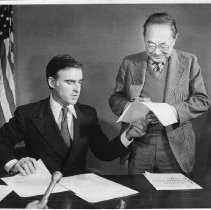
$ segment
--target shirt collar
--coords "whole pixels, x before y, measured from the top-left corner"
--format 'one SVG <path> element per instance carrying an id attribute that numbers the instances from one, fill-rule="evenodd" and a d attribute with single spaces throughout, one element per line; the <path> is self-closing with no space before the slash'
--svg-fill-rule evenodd
<path id="1" fill-rule="evenodd" d="M 52 94 L 50 96 L 50 106 L 54 115 L 56 120 L 58 119 L 62 108 L 64 107 L 53 99 Z M 69 110 L 68 112 L 71 112 L 77 120 L 76 110 L 75 112 L 74 104 L 73 106 L 72 104 L 67 106 Z"/>

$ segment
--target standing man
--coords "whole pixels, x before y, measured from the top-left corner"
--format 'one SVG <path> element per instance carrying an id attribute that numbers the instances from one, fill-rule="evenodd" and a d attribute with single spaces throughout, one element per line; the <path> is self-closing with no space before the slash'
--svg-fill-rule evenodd
<path id="1" fill-rule="evenodd" d="M 139 129 L 135 123 L 124 133 L 113 140 L 109 141 L 102 131 L 98 122 L 96 110 L 90 106 L 76 103 L 80 95 L 82 79 L 83 79 L 82 64 L 70 56 L 66 55 L 58 55 L 52 58 L 49 62 L 46 69 L 46 79 L 51 92 L 50 97 L 37 102 L 21 106 L 17 108 L 12 119 L 0 128 L 0 166 L 8 172 L 15 173 L 21 173 L 24 175 L 30 175 L 36 171 L 36 159 L 41 159 L 49 170 L 51 172 L 58 170 L 62 172 L 64 176 L 68 176 L 74 174 L 85 172 L 86 157 L 89 146 L 95 155 L 102 160 L 110 161 L 125 153 L 129 144 L 131 139 L 139 135 Z M 24 140 L 27 153 L 27 157 L 24 157 L 18 160 L 14 152 L 14 148 L 15 144 Z"/>
<path id="2" fill-rule="evenodd" d="M 139 174 L 145 171 L 156 172 L 182 172 L 189 173 L 193 169 L 195 152 L 195 135 L 192 126 L 191 120 L 203 114 L 209 107 L 209 98 L 206 91 L 198 62 L 196 56 L 190 53 L 180 51 L 173 49 L 178 36 L 178 33 L 175 20 L 166 13 L 155 13 L 150 16 L 143 25 L 144 31 L 143 33 L 146 51 L 131 55 L 124 58 L 117 75 L 114 92 L 109 99 L 109 104 L 112 110 L 117 116 L 121 115 L 124 110 L 133 100 L 138 101 L 145 101 L 149 100 L 153 102 L 168 103 L 176 115 L 178 122 L 167 127 L 163 127 L 156 118 L 154 114 L 150 113 L 147 118 L 149 122 L 146 133 L 138 138 L 135 138 L 130 147 L 130 153 L 128 159 L 128 172 L 131 174 Z"/>

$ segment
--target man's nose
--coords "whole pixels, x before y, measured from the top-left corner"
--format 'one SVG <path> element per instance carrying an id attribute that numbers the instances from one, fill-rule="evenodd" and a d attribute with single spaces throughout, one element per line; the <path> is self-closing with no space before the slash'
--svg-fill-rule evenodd
<path id="1" fill-rule="evenodd" d="M 154 54 L 161 54 L 162 52 L 157 45 L 154 51 Z"/>
<path id="2" fill-rule="evenodd" d="M 79 92 L 80 88 L 80 84 L 76 83 L 75 82 L 74 89 L 72 89 L 76 92 Z"/>

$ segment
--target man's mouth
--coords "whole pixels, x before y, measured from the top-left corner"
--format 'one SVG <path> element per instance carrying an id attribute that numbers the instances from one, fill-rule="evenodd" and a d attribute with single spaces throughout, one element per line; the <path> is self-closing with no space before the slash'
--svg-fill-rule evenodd
<path id="1" fill-rule="evenodd" d="M 72 98 L 78 98 L 80 96 L 78 95 L 72 95 Z"/>

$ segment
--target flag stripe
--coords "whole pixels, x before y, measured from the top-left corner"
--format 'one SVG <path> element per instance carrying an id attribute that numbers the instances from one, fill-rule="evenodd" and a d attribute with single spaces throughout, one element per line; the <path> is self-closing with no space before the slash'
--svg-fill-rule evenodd
<path id="1" fill-rule="evenodd" d="M 3 111 L 1 105 L 0 106 L 0 120 L 1 118 L 0 123 L 0 127 L 2 127 L 4 123 L 5 122 L 6 122 Z"/>
<path id="2" fill-rule="evenodd" d="M 0 88 L 1 86 L 0 91 L 0 96 L 1 100 L 0 101 L 2 110 L 3 110 L 5 120 L 8 121 L 12 116 L 9 103 L 8 103 L 5 90 L 3 75 L 1 68 L 0 71 Z"/>
<path id="3" fill-rule="evenodd" d="M 12 113 L 13 112 L 15 108 L 14 99 L 13 95 L 12 90 L 10 87 L 10 84 L 7 76 L 8 72 L 9 65 L 7 65 L 7 61 L 6 57 L 7 59 L 6 52 L 7 54 L 6 50 L 7 46 L 6 48 L 4 41 L 2 44 L 1 51 L 1 56 L 2 54 L 1 61 L 2 73 L 4 85 L 5 92 L 7 100 L 10 105 L 10 110 L 11 108 L 10 112 Z"/>
<path id="4" fill-rule="evenodd" d="M 11 102 L 12 102 L 16 103 L 15 90 L 14 76 L 12 72 L 10 64 L 8 62 L 6 69 L 6 74 L 9 87 L 9 88 L 12 92 L 13 96 L 13 98 Z M 9 62 L 9 57 L 12 57 L 9 55 L 13 55 L 13 54 L 10 50 L 10 40 L 8 39 L 5 40 L 6 47 L 5 47 L 7 59 Z"/>
<path id="5" fill-rule="evenodd" d="M 11 68 L 10 68 L 14 78 L 14 47 L 13 38 L 13 34 L 11 31 L 11 35 L 9 39 L 9 44 L 11 45 L 9 45 L 8 60 L 9 64 Z"/>
<path id="6" fill-rule="evenodd" d="M 8 58 L 9 65 L 11 68 L 10 67 L 11 71 L 11 72 L 14 78 L 14 60 L 13 56 L 14 58 L 12 50 L 10 53 L 9 51 Z"/>
<path id="7" fill-rule="evenodd" d="M 15 109 L 16 103 L 15 83 L 14 78 L 14 56 L 13 52 L 14 48 L 13 39 L 13 31 L 12 14 L 13 14 L 12 10 L 12 6 L 8 5 L 0 5 L 0 127 L 4 123 L 8 121 L 12 116 Z"/>

